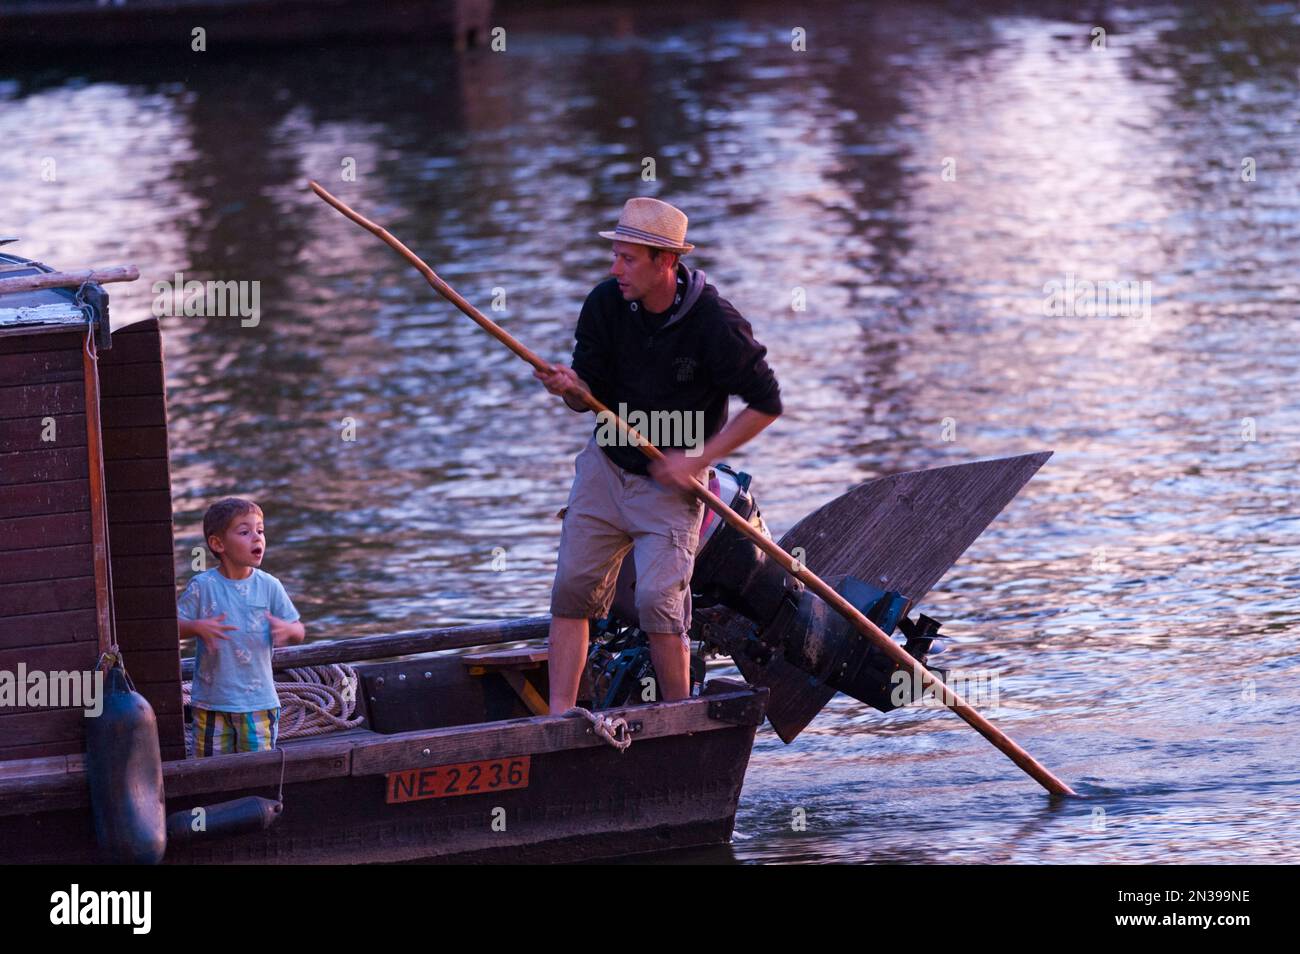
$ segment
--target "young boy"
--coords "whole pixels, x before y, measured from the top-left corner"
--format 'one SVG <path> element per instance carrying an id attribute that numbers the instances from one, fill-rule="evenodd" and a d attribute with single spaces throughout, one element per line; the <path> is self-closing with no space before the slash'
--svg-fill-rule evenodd
<path id="1" fill-rule="evenodd" d="M 178 599 L 179 636 L 196 638 L 196 663 L 191 695 L 194 724 L 194 753 L 196 757 L 274 749 L 278 735 L 279 702 L 274 685 L 271 662 L 272 648 L 302 642 L 306 632 L 297 611 L 278 579 L 259 569 L 266 547 L 262 510 L 252 501 L 230 496 L 210 506 L 203 521 L 205 542 L 220 564 L 195 576 Z"/>

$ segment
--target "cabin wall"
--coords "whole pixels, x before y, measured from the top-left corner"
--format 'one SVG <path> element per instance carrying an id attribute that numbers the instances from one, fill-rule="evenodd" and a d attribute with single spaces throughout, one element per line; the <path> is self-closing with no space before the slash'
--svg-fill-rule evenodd
<path id="1" fill-rule="evenodd" d="M 29 671 L 93 670 L 98 654 L 83 367 L 83 331 L 0 335 L 0 671 L 17 674 L 20 662 Z M 172 540 L 171 504 L 161 343 L 156 320 L 116 332 L 113 349 L 100 355 L 101 420 L 113 590 L 118 641 L 134 683 L 155 709 L 163 758 L 184 758 Z M 84 746 L 82 709 L 0 708 L 0 760 L 82 753 Z"/>
<path id="2" fill-rule="evenodd" d="M 82 352 L 84 333 L 65 332 L 0 336 L 0 670 L 17 675 L 20 662 L 30 670 L 88 670 L 94 667 L 98 654 L 96 601 L 92 548 Z M 0 707 L 0 760 L 82 752 L 82 710 Z"/>
<path id="3" fill-rule="evenodd" d="M 148 699 L 156 714 L 163 760 L 185 758 L 177 623 L 172 508 L 162 345 L 158 320 L 152 319 L 114 332 L 112 349 L 99 355 L 100 403 L 112 577 L 118 643 L 135 687 Z"/>

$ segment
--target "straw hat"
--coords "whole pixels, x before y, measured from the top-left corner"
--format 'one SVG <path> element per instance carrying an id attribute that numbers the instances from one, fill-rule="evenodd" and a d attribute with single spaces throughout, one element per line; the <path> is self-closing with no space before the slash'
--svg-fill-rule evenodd
<path id="1" fill-rule="evenodd" d="M 602 231 L 598 235 L 610 240 L 644 245 L 684 255 L 693 249 L 695 245 L 685 242 L 688 219 L 686 215 L 670 204 L 653 198 L 638 197 L 630 199 L 625 203 L 617 225 L 614 231 Z"/>

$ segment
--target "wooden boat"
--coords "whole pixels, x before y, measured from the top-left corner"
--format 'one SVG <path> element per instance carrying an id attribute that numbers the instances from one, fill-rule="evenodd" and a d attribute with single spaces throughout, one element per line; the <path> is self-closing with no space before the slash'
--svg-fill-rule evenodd
<path id="1" fill-rule="evenodd" d="M 0 672 L 102 671 L 118 653 L 134 680 L 147 742 L 124 751 L 74 705 L 0 708 L 0 863 L 124 861 L 105 819 L 124 804 L 167 814 L 169 835 L 155 853 L 168 863 L 483 861 L 573 861 L 727 842 L 730 837 L 756 730 L 765 718 L 791 743 L 839 687 L 887 712 L 893 667 L 733 531 L 707 523 L 696 564 L 694 641 L 704 650 L 732 656 L 745 680 L 699 677 L 699 694 L 681 702 L 647 702 L 614 688 L 639 649 L 621 596 L 604 622 L 581 697 L 592 715 L 546 716 L 546 617 L 323 642 L 276 650 L 273 665 L 288 677 L 309 667 L 339 666 L 354 690 L 356 726 L 284 742 L 276 752 L 187 759 L 182 684 L 189 662 L 179 658 L 162 348 L 157 320 L 123 324 L 109 317 L 108 296 L 99 285 L 9 294 L 5 279 L 49 272 L 45 265 L 0 253 Z M 897 475 L 864 483 L 805 517 L 780 540 L 884 628 L 900 628 L 917 659 L 931 653 L 937 623 L 905 616 L 1049 456 L 1036 454 Z M 723 470 L 719 476 L 736 511 L 761 525 L 747 476 Z M 218 822 L 197 832 L 186 822 L 210 814 Z M 124 859 L 159 860 L 143 850 Z M 114 775 L 119 762 L 135 774 Z"/>

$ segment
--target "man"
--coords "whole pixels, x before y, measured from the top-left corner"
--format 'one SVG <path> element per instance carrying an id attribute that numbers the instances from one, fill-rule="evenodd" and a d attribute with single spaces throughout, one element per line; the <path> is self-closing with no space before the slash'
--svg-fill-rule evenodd
<path id="1" fill-rule="evenodd" d="M 651 436 L 667 458 L 654 464 L 607 422 L 598 421 L 594 436 L 575 461 L 575 478 L 566 509 L 552 594 L 549 639 L 550 713 L 561 714 L 574 705 L 588 649 L 588 620 L 608 614 L 621 561 L 631 548 L 636 572 L 635 599 L 640 628 L 647 633 L 661 700 L 672 701 L 689 697 L 689 586 L 704 505 L 688 491 L 694 479 L 706 477 L 708 465 L 729 455 L 773 422 L 782 410 L 778 382 L 764 359 L 767 350 L 753 338 L 751 326 L 705 279 L 704 273 L 681 265 L 679 259 L 695 247 L 685 241 L 688 217 L 670 204 L 651 198 L 628 199 L 614 231 L 598 233 L 613 243 L 612 277 L 598 284 L 587 297 L 578 320 L 572 368 L 559 365 L 535 375 L 574 411 L 587 411 L 578 392 L 587 391 L 621 417 L 666 423 Z M 727 424 L 728 397 L 739 395 L 748 406 Z"/>

